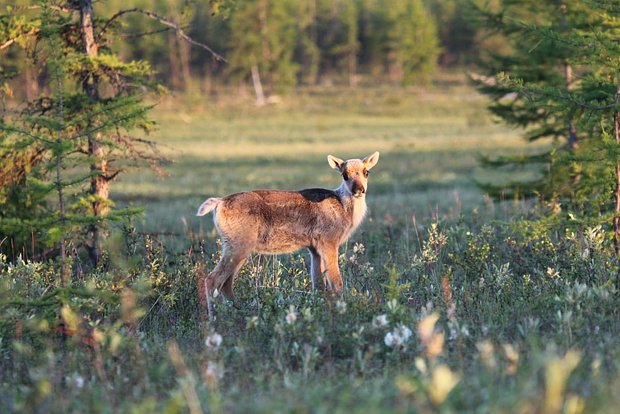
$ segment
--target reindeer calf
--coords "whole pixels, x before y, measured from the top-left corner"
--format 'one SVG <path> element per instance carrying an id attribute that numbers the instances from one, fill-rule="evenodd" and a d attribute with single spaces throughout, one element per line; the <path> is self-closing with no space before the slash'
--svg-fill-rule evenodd
<path id="1" fill-rule="evenodd" d="M 343 284 L 338 265 L 338 249 L 359 225 L 364 217 L 367 209 L 365 198 L 369 172 L 378 162 L 380 153 L 376 152 L 362 160 L 354 159 L 344 161 L 331 155 L 327 157 L 329 165 L 342 175 L 343 181 L 336 190 L 318 189 L 306 189 L 297 191 L 258 190 L 233 194 L 220 198 L 209 198 L 198 209 L 197 216 L 203 216 L 215 209 L 214 221 L 216 228 L 221 237 L 223 248 L 221 258 L 206 280 L 207 302 L 210 308 L 210 294 L 215 289 L 221 290 L 228 298 L 233 298 L 233 284 L 235 276 L 249 255 L 255 253 L 275 254 L 293 252 L 302 248 L 308 248 L 311 254 L 311 273 L 313 290 L 321 281 L 335 292 L 341 292 Z"/>

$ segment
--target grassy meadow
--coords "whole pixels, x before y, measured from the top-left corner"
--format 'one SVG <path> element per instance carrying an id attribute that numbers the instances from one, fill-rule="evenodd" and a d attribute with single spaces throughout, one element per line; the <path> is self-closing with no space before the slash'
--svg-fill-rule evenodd
<path id="1" fill-rule="evenodd" d="M 142 225 L 151 232 L 180 234 L 186 226 L 191 230 L 204 232 L 213 228 L 205 220 L 193 217 L 197 207 L 205 198 L 254 189 L 296 189 L 316 187 L 335 188 L 340 184 L 340 176 L 327 165 L 326 154 L 332 154 L 344 159 L 362 157 L 379 150 L 382 158 L 371 179 L 368 201 L 373 219 L 398 216 L 398 220 L 409 221 L 414 217 L 426 223 L 433 219 L 453 217 L 489 206 L 474 181 L 494 182 L 510 178 L 514 172 L 503 173 L 483 171 L 478 164 L 478 156 L 537 151 L 536 146 L 526 144 L 517 131 L 510 130 L 494 122 L 485 110 L 483 97 L 456 79 L 453 86 L 447 80 L 442 88 L 424 92 L 389 87 L 368 89 L 322 88 L 301 90 L 295 97 L 284 97 L 280 103 L 259 108 L 254 106 L 252 96 L 228 98 L 219 96 L 213 103 L 201 96 L 181 101 L 174 99 L 159 104 L 153 113 L 159 128 L 150 138 L 158 143 L 162 152 L 172 163 L 165 168 L 170 176 L 158 178 L 144 169 L 122 177 L 113 190 L 113 197 L 123 205 L 130 203 L 147 209 Z M 519 171 L 520 176 L 535 176 L 534 172 Z"/>
<path id="2" fill-rule="evenodd" d="M 0 348 L 0 412 L 123 412 L 306 413 L 433 412 L 608 413 L 620 407 L 620 318 L 616 275 L 605 228 L 566 229 L 559 226 L 545 228 L 516 224 L 517 217 L 535 218 L 540 207 L 515 200 L 493 203 L 475 186 L 475 180 L 498 181 L 518 173 L 485 171 L 478 166 L 477 156 L 534 151 L 516 132 L 493 122 L 485 110 L 485 100 L 460 81 L 448 81 L 424 92 L 386 87 L 353 90 L 330 88 L 303 89 L 273 105 L 254 107 L 251 96 L 231 92 L 230 96 L 173 98 L 161 102 L 152 113 L 160 128 L 151 136 L 170 160 L 167 177 L 156 177 L 145 169 L 124 175 L 112 189 L 117 205 L 143 207 L 145 214 L 132 225 L 115 228 L 108 242 L 109 266 L 78 275 L 69 291 L 51 288 L 56 276 L 52 264 L 0 260 L 0 303 L 2 310 Z M 216 297 L 217 320 L 208 323 L 199 313 L 196 278 L 215 266 L 219 252 L 211 216 L 195 218 L 196 207 L 207 197 L 260 188 L 291 189 L 339 186 L 339 175 L 326 164 L 327 153 L 343 158 L 361 157 L 380 150 L 381 160 L 371 173 L 367 198 L 369 213 L 363 225 L 341 249 L 340 265 L 345 285 L 343 297 L 311 291 L 306 251 L 282 257 L 256 256 L 248 260 L 236 282 L 234 303 Z M 59 318 L 69 335 L 58 330 Z"/>

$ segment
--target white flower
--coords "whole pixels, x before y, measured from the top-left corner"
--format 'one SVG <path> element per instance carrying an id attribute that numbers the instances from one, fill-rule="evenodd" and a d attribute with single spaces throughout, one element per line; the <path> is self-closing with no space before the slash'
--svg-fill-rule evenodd
<path id="1" fill-rule="evenodd" d="M 387 346 L 398 349 L 403 349 L 406 345 L 406 343 L 411 336 L 412 332 L 409 328 L 402 324 L 399 324 L 392 332 L 388 332 L 384 337 L 384 341 Z"/>
<path id="2" fill-rule="evenodd" d="M 222 342 L 222 336 L 215 332 L 214 333 L 208 336 L 205 341 L 205 344 L 207 348 L 215 351 L 219 348 Z"/>
<path id="3" fill-rule="evenodd" d="M 375 317 L 372 322 L 372 326 L 377 329 L 385 327 L 388 325 L 388 321 L 387 316 L 386 314 L 380 314 Z"/>
<path id="4" fill-rule="evenodd" d="M 384 340 L 385 344 L 389 347 L 393 347 L 394 346 L 396 341 L 396 337 L 392 332 L 388 332 L 385 336 Z"/>
<path id="5" fill-rule="evenodd" d="M 405 341 L 406 341 L 411 337 L 412 333 L 411 329 L 406 326 L 402 324 L 399 324 L 396 328 L 394 332 L 398 334 Z"/>
<path id="6" fill-rule="evenodd" d="M 355 254 L 360 253 L 360 254 L 364 253 L 365 249 L 365 246 L 361 243 L 355 243 L 353 249 L 353 251 Z"/>
<path id="7" fill-rule="evenodd" d="M 74 378 L 75 386 L 76 384 L 77 388 L 83 388 L 85 381 L 83 377 L 79 375 L 76 375 Z"/>
<path id="8" fill-rule="evenodd" d="M 339 314 L 343 314 L 346 312 L 347 306 L 346 302 L 342 301 L 343 300 L 338 300 L 336 303 L 335 308 L 336 306 L 336 310 Z"/>
<path id="9" fill-rule="evenodd" d="M 290 305 L 288 314 L 285 317 L 287 324 L 292 325 L 296 322 L 297 318 L 297 313 L 294 306 L 292 305 Z"/>

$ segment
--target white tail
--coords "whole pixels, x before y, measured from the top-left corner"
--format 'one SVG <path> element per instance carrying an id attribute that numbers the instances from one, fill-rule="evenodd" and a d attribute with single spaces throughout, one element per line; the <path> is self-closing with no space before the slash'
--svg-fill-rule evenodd
<path id="1" fill-rule="evenodd" d="M 203 202 L 197 211 L 196 216 L 203 216 L 207 214 L 213 210 L 216 209 L 219 204 L 222 200 L 221 198 L 210 198 Z"/>
<path id="2" fill-rule="evenodd" d="M 234 278 L 248 256 L 253 253 L 265 253 L 274 254 L 292 252 L 305 247 L 311 252 L 311 272 L 313 289 L 321 283 L 336 292 L 341 292 L 343 284 L 338 265 L 338 249 L 359 225 L 366 214 L 366 196 L 369 172 L 378 162 L 380 153 L 376 152 L 363 159 L 344 160 L 328 155 L 328 164 L 341 174 L 343 180 L 337 190 L 315 189 L 295 191 L 259 190 L 233 194 L 220 198 L 209 198 L 199 207 L 197 215 L 202 216 L 215 209 L 214 222 L 222 240 L 223 249 L 220 261 L 207 277 L 206 284 L 209 304 L 210 294 L 214 289 L 222 290 L 227 297 L 232 298 Z"/>

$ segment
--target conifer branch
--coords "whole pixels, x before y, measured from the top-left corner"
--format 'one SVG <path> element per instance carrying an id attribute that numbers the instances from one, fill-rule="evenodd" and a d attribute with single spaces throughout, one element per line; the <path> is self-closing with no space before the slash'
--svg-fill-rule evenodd
<path id="1" fill-rule="evenodd" d="M 176 31 L 180 37 L 192 45 L 197 46 L 206 50 L 213 56 L 216 61 L 227 62 L 225 58 L 213 50 L 212 48 L 205 44 L 197 41 L 190 37 L 182 28 L 179 24 L 167 18 L 150 11 L 139 8 L 128 9 L 122 10 L 113 15 L 105 24 L 98 36 L 98 41 L 113 22 L 122 16 L 129 13 L 140 13 Z"/>
<path id="2" fill-rule="evenodd" d="M 10 133 L 16 133 L 24 135 L 32 138 L 35 140 L 43 142 L 49 144 L 56 144 L 56 142 L 31 133 L 27 131 L 11 126 L 6 126 L 0 125 L 0 130 L 3 130 Z"/>

